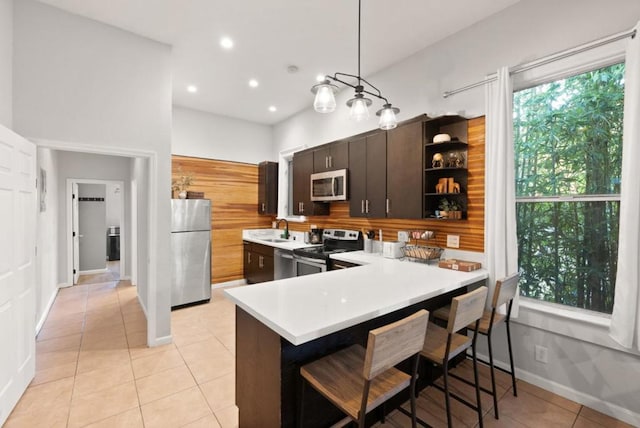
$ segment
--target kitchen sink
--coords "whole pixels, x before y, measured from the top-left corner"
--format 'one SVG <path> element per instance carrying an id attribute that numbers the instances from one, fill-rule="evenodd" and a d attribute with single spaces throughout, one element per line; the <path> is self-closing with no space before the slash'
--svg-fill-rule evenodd
<path id="1" fill-rule="evenodd" d="M 289 242 L 289 240 L 278 238 L 268 238 L 264 239 L 261 239 L 261 240 L 269 242 L 280 243 Z"/>

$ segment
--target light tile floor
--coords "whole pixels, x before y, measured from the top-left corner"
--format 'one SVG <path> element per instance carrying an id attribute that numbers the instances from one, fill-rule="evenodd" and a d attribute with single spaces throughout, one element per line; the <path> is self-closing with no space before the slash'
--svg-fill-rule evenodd
<path id="1" fill-rule="evenodd" d="M 136 289 L 127 280 L 74 286 L 60 291 L 36 343 L 36 376 L 7 421 L 5 427 L 182 427 L 237 427 L 238 413 L 235 403 L 235 306 L 221 296 L 217 291 L 210 303 L 172 312 L 173 344 L 152 348 L 146 348 L 146 319 L 137 300 Z"/>
<path id="2" fill-rule="evenodd" d="M 220 290 L 214 290 L 211 303 L 172 312 L 172 332 L 175 343 L 155 348 L 146 348 L 146 321 L 136 296 L 136 288 L 126 281 L 79 285 L 61 290 L 37 339 L 36 354 L 36 375 L 4 427 L 127 427 L 237 427 L 239 411 L 235 405 L 235 328 L 234 305 L 225 299 Z M 484 427 L 563 427 L 572 428 L 631 427 L 605 415 L 522 381 L 518 381 L 518 397 L 513 397 L 509 375 L 498 372 L 500 420 L 493 419 L 490 396 L 483 393 Z M 443 394 L 429 387 L 419 395 L 418 415 L 434 427 L 446 427 Z M 477 423 L 476 413 L 452 399 L 454 427 L 475 427 Z M 382 428 L 410 427 L 410 419 L 396 411 L 389 415 L 385 424 L 377 424 Z M 453 380 L 453 389 L 473 399 L 472 389 Z M 456 371 L 470 377 L 470 365 L 466 362 Z M 489 371 L 481 366 L 481 381 L 488 386 Z"/>
<path id="3" fill-rule="evenodd" d="M 120 279 L 120 261 L 107 261 L 107 265 L 105 273 L 93 274 L 89 274 L 79 275 L 78 282 L 79 285 L 87 284 L 91 284 L 104 282 L 117 281 Z"/>

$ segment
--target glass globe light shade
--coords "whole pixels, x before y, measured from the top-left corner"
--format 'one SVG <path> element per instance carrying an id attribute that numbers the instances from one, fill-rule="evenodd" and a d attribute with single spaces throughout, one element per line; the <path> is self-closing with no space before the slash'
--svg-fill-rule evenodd
<path id="1" fill-rule="evenodd" d="M 335 86 L 328 83 L 329 82 L 324 82 L 324 83 L 314 86 L 315 93 L 315 97 L 313 106 L 315 111 L 321 113 L 330 113 L 334 111 L 336 107 L 336 102 L 334 94 Z"/>
<path id="2" fill-rule="evenodd" d="M 379 122 L 379 128 L 383 130 L 388 130 L 393 129 L 397 127 L 397 122 L 396 115 L 399 111 L 399 109 L 392 107 L 391 104 L 385 104 L 382 109 L 375 113 L 380 117 Z"/>
<path id="3" fill-rule="evenodd" d="M 349 117 L 356 121 L 360 121 L 365 120 L 369 118 L 369 112 L 368 107 L 371 103 L 371 100 L 367 98 L 364 98 L 362 94 L 356 94 L 355 98 L 352 99 L 347 102 L 347 105 L 351 107 Z"/>

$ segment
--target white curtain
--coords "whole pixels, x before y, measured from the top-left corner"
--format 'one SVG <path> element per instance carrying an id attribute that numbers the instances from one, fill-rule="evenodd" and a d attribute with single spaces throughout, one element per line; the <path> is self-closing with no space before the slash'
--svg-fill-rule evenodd
<path id="1" fill-rule="evenodd" d="M 640 34 L 629 40 L 626 53 L 625 79 L 623 146 L 621 184 L 621 193 L 617 277 L 615 287 L 615 297 L 610 329 L 610 336 L 624 347 L 639 349 L 640 345 L 640 193 L 640 175 L 637 170 L 640 159 Z M 640 22 L 635 29 L 640 29 Z"/>
<path id="2" fill-rule="evenodd" d="M 488 285 L 489 289 L 488 306 L 491 301 L 496 281 L 518 271 L 516 218 L 515 213 L 515 166 L 513 132 L 513 89 L 508 67 L 498 69 L 496 81 L 486 85 L 485 186 L 485 251 L 486 267 L 489 272 Z M 518 313 L 518 298 L 515 297 L 512 316 L 516 317 Z"/>

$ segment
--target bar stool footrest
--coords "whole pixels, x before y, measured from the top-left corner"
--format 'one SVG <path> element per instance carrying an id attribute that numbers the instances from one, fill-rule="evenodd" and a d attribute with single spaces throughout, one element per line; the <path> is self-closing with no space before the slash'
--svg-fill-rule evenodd
<path id="1" fill-rule="evenodd" d="M 477 412 L 479 409 L 476 404 L 474 404 L 461 397 L 454 393 L 453 394 L 450 390 L 449 395 L 450 396 L 455 399 L 461 403 L 474 410 Z M 434 383 L 432 386 L 446 394 L 444 387 Z"/>
<path id="2" fill-rule="evenodd" d="M 467 379 L 464 378 L 454 373 L 449 373 L 449 377 L 450 376 L 470 386 L 475 387 L 475 384 Z M 493 396 L 493 391 L 489 389 L 479 385 L 479 389 L 484 392 L 488 394 Z"/>
<path id="3" fill-rule="evenodd" d="M 512 372 L 510 370 L 494 365 L 493 367 L 498 370 L 502 372 L 507 374 L 512 375 Z M 477 357 L 476 361 L 482 363 L 490 368 L 491 366 L 490 362 Z M 468 359 L 472 359 L 472 355 L 465 353 L 465 357 Z"/>
<path id="4" fill-rule="evenodd" d="M 416 416 L 416 420 L 418 424 L 424 427 L 429 428 L 435 428 L 424 421 L 420 418 Z M 396 409 L 399 411 L 410 418 L 411 418 L 411 413 L 400 406 Z"/>

